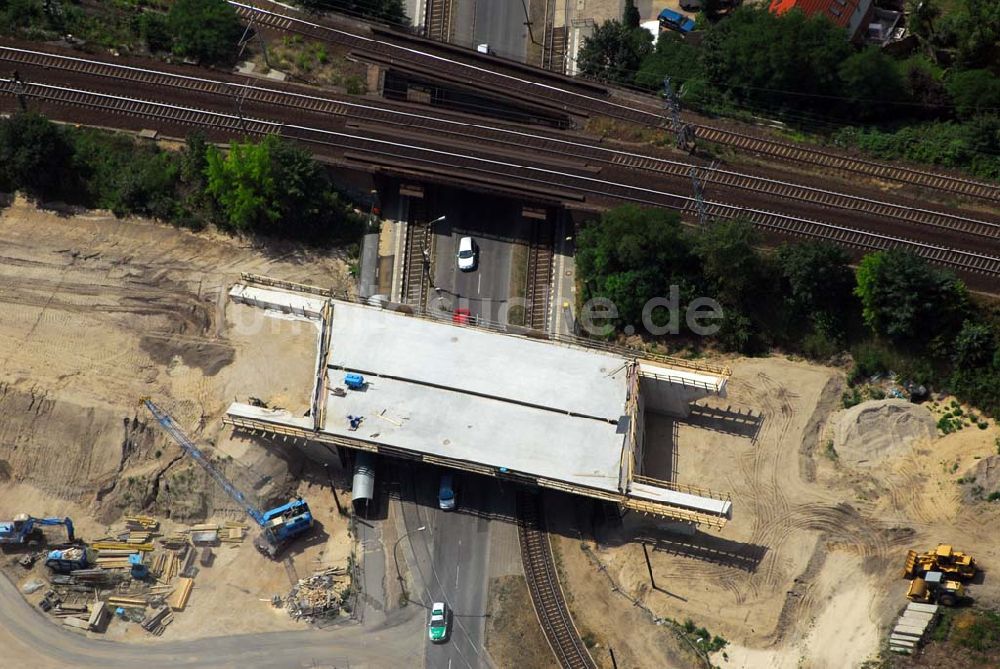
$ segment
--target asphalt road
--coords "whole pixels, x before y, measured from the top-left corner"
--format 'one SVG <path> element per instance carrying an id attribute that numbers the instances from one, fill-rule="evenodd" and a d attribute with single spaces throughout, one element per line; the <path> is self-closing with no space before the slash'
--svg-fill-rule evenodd
<path id="1" fill-rule="evenodd" d="M 425 641 L 425 666 L 429 669 L 475 669 L 487 665 L 483 658 L 488 586 L 489 520 L 469 511 L 481 509 L 487 503 L 488 487 L 492 482 L 455 474 L 459 509 L 454 512 L 442 512 L 437 507 L 437 489 L 440 470 L 429 466 L 404 466 L 399 469 L 404 480 L 402 505 L 404 521 L 412 554 L 416 559 L 413 572 L 415 591 L 410 593 L 411 607 L 419 606 L 426 619 L 432 602 L 445 602 L 451 610 L 450 633 L 447 643 L 435 645 Z M 419 526 L 426 526 L 426 531 L 416 531 Z"/>
<path id="2" fill-rule="evenodd" d="M 475 18 L 473 34 L 475 45 L 486 43 L 496 55 L 522 62 L 525 60 L 528 35 L 524 5 L 521 0 L 458 0 L 462 2 L 475 1 Z"/>
<path id="3" fill-rule="evenodd" d="M 60 628 L 24 600 L 13 584 L 5 576 L 0 576 L 0 646 L 3 650 L 0 666 L 39 669 L 107 669 L 117 667 L 142 667 L 146 669 L 222 668 L 287 669 L 294 667 L 411 667 L 414 650 L 420 648 L 424 630 L 424 621 L 417 610 L 407 608 L 393 613 L 378 626 L 368 629 L 351 623 L 327 630 L 305 629 L 301 631 L 215 637 L 188 641 L 156 642 L 145 644 L 126 644 L 87 638 Z"/>
<path id="4" fill-rule="evenodd" d="M 435 256 L 433 264 L 434 290 L 430 291 L 431 308 L 468 308 L 471 316 L 498 321 L 505 312 L 511 289 L 512 240 L 526 241 L 530 228 L 521 215 L 520 204 L 512 200 L 473 194 L 459 194 L 439 205 L 435 215 L 445 214 L 446 220 L 435 225 Z M 456 255 L 459 241 L 462 236 L 472 236 L 479 248 L 478 264 L 474 271 L 460 271 L 457 267 Z"/>

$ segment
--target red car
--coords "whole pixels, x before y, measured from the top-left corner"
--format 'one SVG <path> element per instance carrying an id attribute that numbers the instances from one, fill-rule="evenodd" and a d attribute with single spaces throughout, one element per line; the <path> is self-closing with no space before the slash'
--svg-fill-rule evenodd
<path id="1" fill-rule="evenodd" d="M 468 324 L 471 314 L 469 308 L 456 308 L 453 313 L 453 323 L 455 324 L 464 325 Z"/>

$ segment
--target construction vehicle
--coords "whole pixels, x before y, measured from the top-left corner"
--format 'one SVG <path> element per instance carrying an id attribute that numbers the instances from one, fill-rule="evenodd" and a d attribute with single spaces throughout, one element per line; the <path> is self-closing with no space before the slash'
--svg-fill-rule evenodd
<path id="1" fill-rule="evenodd" d="M 58 550 L 53 550 L 48 553 L 45 563 L 45 566 L 55 573 L 64 574 L 68 574 L 75 570 L 86 569 L 95 563 L 95 555 L 92 549 L 84 547 L 77 546 Z"/>
<path id="2" fill-rule="evenodd" d="M 942 572 L 932 570 L 921 577 L 914 578 L 911 582 L 906 597 L 911 601 L 925 603 L 935 603 L 945 606 L 954 606 L 965 598 L 965 588 L 961 582 L 954 580 L 947 580 Z"/>
<path id="3" fill-rule="evenodd" d="M 41 541 L 43 537 L 41 526 L 65 525 L 69 543 L 73 543 L 75 539 L 74 528 L 72 521 L 69 517 L 61 518 L 54 517 L 42 518 L 37 518 L 24 514 L 19 514 L 11 521 L 0 521 L 0 545 L 21 545 L 31 542 Z"/>
<path id="4" fill-rule="evenodd" d="M 186 435 L 169 414 L 158 407 L 148 398 L 143 398 L 142 402 L 163 428 L 186 453 L 200 465 L 223 489 L 257 524 L 261 529 L 261 533 L 255 540 L 255 546 L 264 554 L 272 558 L 277 557 L 286 546 L 312 528 L 314 521 L 307 502 L 299 497 L 283 505 L 263 512 L 249 501 L 246 496 L 220 472 Z"/>
<path id="5" fill-rule="evenodd" d="M 906 579 L 921 577 L 930 572 L 941 572 L 948 578 L 966 581 L 974 578 L 977 572 L 976 560 L 971 555 L 958 551 L 954 551 L 952 545 L 940 544 L 932 552 L 918 553 L 912 550 L 908 551 L 902 575 Z"/>

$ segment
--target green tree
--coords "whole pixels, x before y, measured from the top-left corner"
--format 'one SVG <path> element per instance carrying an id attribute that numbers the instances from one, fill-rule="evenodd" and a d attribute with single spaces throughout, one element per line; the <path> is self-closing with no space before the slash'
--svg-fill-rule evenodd
<path id="1" fill-rule="evenodd" d="M 153 11 L 143 11 L 138 18 L 139 33 L 145 43 L 150 52 L 161 52 L 170 51 L 173 45 L 170 23 L 166 15 Z"/>
<path id="2" fill-rule="evenodd" d="M 109 209 L 117 216 L 132 214 L 146 215 L 172 222 L 176 212 L 179 167 L 173 154 L 161 150 L 154 145 L 139 142 L 125 135 L 112 135 L 90 129 L 74 132 L 74 167 L 83 184 L 82 198 L 88 206 Z"/>
<path id="3" fill-rule="evenodd" d="M 629 29 L 636 29 L 640 28 L 641 22 L 641 18 L 640 13 L 633 0 L 626 0 L 623 12 L 622 22 L 625 27 Z"/>
<path id="4" fill-rule="evenodd" d="M 770 277 L 762 257 L 754 247 L 760 242 L 760 236 L 751 223 L 740 220 L 724 220 L 712 223 L 696 236 L 694 249 L 700 261 L 702 272 L 716 298 L 725 305 L 740 306 L 752 306 L 761 293 L 770 292 L 767 284 Z"/>
<path id="5" fill-rule="evenodd" d="M 272 135 L 257 144 L 232 143 L 226 156 L 212 146 L 206 152 L 207 193 L 216 201 L 223 217 L 220 225 L 238 231 L 301 239 L 313 242 L 328 242 L 335 239 L 348 239 L 360 233 L 361 221 L 335 194 L 323 168 L 306 152 Z"/>
<path id="6" fill-rule="evenodd" d="M 702 61 L 708 80 L 722 92 L 737 100 L 778 109 L 793 107 L 828 110 L 831 102 L 824 96 L 838 96 L 842 91 L 838 68 L 852 53 L 845 31 L 819 14 L 808 19 L 801 11 L 794 10 L 778 17 L 765 7 L 742 6 L 709 30 L 702 44 Z"/>
<path id="7" fill-rule="evenodd" d="M 694 285 L 690 278 L 698 273 L 677 213 L 656 209 L 643 209 L 630 204 L 605 212 L 600 219 L 589 223 L 580 230 L 576 240 L 576 267 L 582 285 L 584 300 L 600 297 L 611 300 L 616 306 L 623 324 L 639 325 L 642 321 L 642 311 L 647 302 L 654 297 L 669 297 L 671 284 L 679 286 L 681 300 L 689 299 L 695 295 Z M 656 325 L 664 325 L 662 318 Z"/>
<path id="8" fill-rule="evenodd" d="M 931 41 L 935 32 L 935 23 L 941 14 L 937 0 L 907 0 L 906 6 L 907 14 L 907 26 L 910 32 L 925 44 Z"/>
<path id="9" fill-rule="evenodd" d="M 836 337 L 843 333 L 854 306 L 852 292 L 854 284 L 854 276 L 849 264 L 850 258 L 843 249 L 827 242 L 806 242 L 782 245 L 777 252 L 778 267 L 786 288 L 789 303 L 794 318 L 805 318 L 827 335 Z"/>
<path id="10" fill-rule="evenodd" d="M 918 350 L 929 350 L 939 353 L 943 344 L 955 337 L 968 311 L 968 297 L 965 285 L 950 272 L 930 266 L 925 260 L 907 251 L 895 249 L 868 254 L 857 267 L 855 293 L 861 300 L 864 322 L 877 334 L 885 337 L 895 344 Z"/>
<path id="11" fill-rule="evenodd" d="M 951 379 L 952 388 L 959 397 L 973 404 L 996 418 L 1000 418 L 1000 333 L 985 323 L 967 320 L 955 340 L 953 358 L 954 367 Z"/>
<path id="12" fill-rule="evenodd" d="M 982 113 L 988 113 L 995 114 L 1000 113 L 1000 79 L 984 68 L 957 72 L 950 77 L 947 84 L 947 89 L 954 101 L 956 113 L 960 118 L 968 119 Z"/>
<path id="13" fill-rule="evenodd" d="M 900 107 L 899 104 L 910 102 L 903 77 L 895 61 L 875 47 L 867 47 L 848 57 L 840 66 L 838 72 L 841 79 L 844 94 L 849 100 L 850 107 L 845 110 L 847 116 L 862 119 L 870 119 L 891 111 L 902 109 L 904 114 L 910 111 L 907 107 Z"/>
<path id="14" fill-rule="evenodd" d="M 996 334 L 990 326 L 984 323 L 967 320 L 956 338 L 954 345 L 953 362 L 957 372 L 980 370 L 991 367 L 997 350 L 997 341 Z"/>
<path id="15" fill-rule="evenodd" d="M 955 13 L 958 24 L 958 33 L 956 63 L 960 68 L 977 68 L 995 66 L 997 53 L 1000 48 L 1000 4 L 993 0 L 964 0 L 964 10 Z"/>
<path id="16" fill-rule="evenodd" d="M 168 24 L 173 35 L 174 53 L 184 57 L 193 58 L 205 63 L 230 63 L 235 59 L 238 43 L 243 31 L 235 9 L 224 0 L 175 0 L 168 14 Z"/>
<path id="17" fill-rule="evenodd" d="M 701 63 L 699 49 L 677 33 L 670 32 L 661 34 L 652 53 L 644 59 L 634 81 L 637 85 L 653 89 L 661 89 L 664 77 L 669 76 L 675 83 L 680 85 L 681 93 L 685 101 L 691 102 L 691 92 L 693 88 L 703 84 L 705 76 Z"/>
<path id="18" fill-rule="evenodd" d="M 578 65 L 582 73 L 599 79 L 628 84 L 632 82 L 644 58 L 652 52 L 652 37 L 649 32 L 641 28 L 631 29 L 619 21 L 611 20 L 597 26 L 593 34 L 585 40 L 579 51 L 578 58 Z"/>
<path id="19" fill-rule="evenodd" d="M 706 294 L 720 302 L 725 312 L 718 339 L 727 348 L 749 354 L 755 354 L 765 351 L 769 344 L 766 332 L 784 329 L 784 319 L 777 304 L 776 278 L 772 269 L 756 249 L 761 237 L 750 222 L 739 220 L 716 221 L 695 236 L 694 247 L 705 282 Z"/>
<path id="20" fill-rule="evenodd" d="M 32 113 L 21 113 L 0 122 L 0 190 L 10 191 L 21 190 L 32 196 L 42 198 L 65 197 L 70 180 L 66 167 L 71 161 L 73 149 L 63 130 L 40 115 Z"/>

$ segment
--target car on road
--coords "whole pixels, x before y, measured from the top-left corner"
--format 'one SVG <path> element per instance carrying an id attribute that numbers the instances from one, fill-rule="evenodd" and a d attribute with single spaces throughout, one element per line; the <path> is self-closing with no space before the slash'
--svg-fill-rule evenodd
<path id="1" fill-rule="evenodd" d="M 463 271 L 471 271 L 476 269 L 478 258 L 478 247 L 472 238 L 467 236 L 460 239 L 457 257 L 457 264 L 459 269 Z"/>
<path id="2" fill-rule="evenodd" d="M 428 625 L 428 638 L 433 643 L 442 643 L 446 641 L 448 636 L 448 613 L 446 604 L 441 602 L 432 603 L 430 619 Z"/>
<path id="3" fill-rule="evenodd" d="M 450 472 L 441 474 L 438 499 L 440 509 L 444 511 L 451 511 L 455 509 L 457 505 L 457 497 L 454 484 L 454 475 Z"/>

